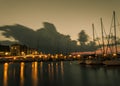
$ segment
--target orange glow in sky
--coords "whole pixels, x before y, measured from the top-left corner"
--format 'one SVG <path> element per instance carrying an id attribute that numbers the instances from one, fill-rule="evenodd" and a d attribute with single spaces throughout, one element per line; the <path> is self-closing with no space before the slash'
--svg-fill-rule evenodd
<path id="1" fill-rule="evenodd" d="M 31 28 L 35 30 L 39 29 L 43 27 L 42 24 L 44 22 L 49 22 L 54 24 L 59 32 L 63 34 L 70 35 L 72 39 L 77 40 L 78 38 L 78 34 L 83 28 L 91 37 L 92 35 L 92 23 L 94 23 L 98 33 L 99 36 L 100 32 L 100 19 L 102 16 L 104 25 L 107 31 L 109 31 L 110 24 L 112 19 L 112 14 L 113 10 L 115 10 L 119 20 L 120 11 L 119 6 L 120 8 L 120 1 L 118 0 L 1 0 L 0 3 L 0 26 L 7 25 L 17 24 L 21 24 Z"/>

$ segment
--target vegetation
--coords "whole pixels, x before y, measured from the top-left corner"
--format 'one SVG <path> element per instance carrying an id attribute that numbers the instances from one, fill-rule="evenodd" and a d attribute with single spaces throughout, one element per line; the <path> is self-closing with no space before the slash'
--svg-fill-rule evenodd
<path id="1" fill-rule="evenodd" d="M 86 31 L 82 30 L 81 31 L 78 35 L 79 38 L 78 39 L 79 43 L 80 41 L 81 46 L 83 46 L 87 43 L 85 42 L 88 42 L 88 35 L 84 32 Z"/>
<path id="2" fill-rule="evenodd" d="M 18 24 L 14 25 L 9 25 L 1 27 L 0 26 L 0 31 L 4 31 L 5 32 L 1 35 L 5 35 L 3 36 L 10 38 L 8 37 L 13 37 L 18 43 L 26 45 L 29 47 L 38 49 L 38 50 L 43 52 L 44 53 L 52 53 L 50 54 L 61 53 L 66 54 L 71 52 L 82 51 L 92 51 L 97 49 L 96 43 L 92 41 L 89 41 L 89 37 L 84 30 L 81 30 L 79 34 L 78 35 L 78 40 L 80 44 L 81 45 L 77 45 L 77 41 L 75 40 L 71 40 L 70 36 L 69 35 L 65 35 L 58 32 L 57 32 L 56 28 L 53 24 L 46 22 L 43 23 L 44 27 L 39 29 L 36 31 L 33 30 L 29 28 Z M 3 44 L 12 44 L 16 42 L 8 41 L 1 41 L 0 43 Z"/>

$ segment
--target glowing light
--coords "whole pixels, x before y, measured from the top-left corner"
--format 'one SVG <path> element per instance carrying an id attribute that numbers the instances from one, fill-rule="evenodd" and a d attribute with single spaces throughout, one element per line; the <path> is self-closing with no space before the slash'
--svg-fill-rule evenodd
<path id="1" fill-rule="evenodd" d="M 38 53 L 39 52 L 35 51 L 34 54 L 37 55 Z"/>
<path id="2" fill-rule="evenodd" d="M 77 56 L 73 56 L 74 60 L 76 57 Z"/>
<path id="3" fill-rule="evenodd" d="M 91 56 L 89 56 L 89 59 L 93 57 Z"/>
<path id="4" fill-rule="evenodd" d="M 7 83 L 8 79 L 8 63 L 5 63 L 4 66 L 4 79 L 3 80 L 4 86 L 8 86 L 8 81 Z"/>
<path id="5" fill-rule="evenodd" d="M 55 58 L 58 59 L 58 55 L 56 53 Z"/>
<path id="6" fill-rule="evenodd" d="M 69 55 L 69 57 L 72 57 L 72 55 Z"/>
<path id="7" fill-rule="evenodd" d="M 14 47 L 14 49 L 17 49 L 17 47 Z"/>
<path id="8" fill-rule="evenodd" d="M 62 78 L 63 80 L 64 72 L 64 65 L 62 61 L 60 64 L 60 66 Z"/>
<path id="9" fill-rule="evenodd" d="M 58 63 L 56 63 L 56 76 L 58 80 Z"/>
<path id="10" fill-rule="evenodd" d="M 5 51 L 5 55 L 8 55 L 10 53 L 6 52 Z"/>
<path id="11" fill-rule="evenodd" d="M 13 57 L 14 60 L 16 60 L 16 57 Z"/>
<path id="12" fill-rule="evenodd" d="M 77 56 L 78 57 L 80 57 L 79 53 Z"/>
<path id="13" fill-rule="evenodd" d="M 52 54 L 51 58 L 53 59 L 54 57 Z"/>
<path id="14" fill-rule="evenodd" d="M 22 50 L 21 55 L 25 55 L 25 51 L 24 53 Z"/>
<path id="15" fill-rule="evenodd" d="M 21 85 L 19 86 L 24 86 L 24 62 L 21 62 L 20 67 L 20 83 Z"/>
<path id="16" fill-rule="evenodd" d="M 55 78 L 54 77 L 54 66 L 52 61 L 51 66 L 51 79 Z"/>
<path id="17" fill-rule="evenodd" d="M 25 59 L 26 59 L 26 56 L 22 57 Z"/>
<path id="18" fill-rule="evenodd" d="M 38 65 L 38 62 L 32 62 L 32 77 L 34 86 L 37 86 L 38 82 L 38 67 L 37 69 Z"/>
<path id="19" fill-rule="evenodd" d="M 107 56 L 107 54 L 102 55 L 105 56 Z"/>
<path id="20" fill-rule="evenodd" d="M 33 56 L 32 54 L 32 58 L 35 58 L 34 54 Z"/>
<path id="21" fill-rule="evenodd" d="M 50 54 L 47 55 L 50 56 Z"/>
<path id="22" fill-rule="evenodd" d="M 64 54 L 60 54 L 61 58 L 63 55 Z"/>
<path id="23" fill-rule="evenodd" d="M 39 55 L 39 58 L 43 57 L 41 56 L 43 55 Z"/>
<path id="24" fill-rule="evenodd" d="M 40 62 L 40 74 L 42 80 L 43 78 L 43 62 Z"/>
<path id="25" fill-rule="evenodd" d="M 64 56 L 64 59 L 66 59 L 66 56 Z"/>
<path id="26" fill-rule="evenodd" d="M 46 58 L 47 58 L 47 55 L 43 56 Z"/>
<path id="27" fill-rule="evenodd" d="M 113 56 L 116 56 L 118 54 L 114 53 Z"/>

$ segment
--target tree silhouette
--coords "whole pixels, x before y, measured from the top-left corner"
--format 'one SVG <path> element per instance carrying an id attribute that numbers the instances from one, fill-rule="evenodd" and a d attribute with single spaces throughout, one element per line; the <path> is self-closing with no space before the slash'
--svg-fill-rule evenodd
<path id="1" fill-rule="evenodd" d="M 88 35 L 84 32 L 86 31 L 82 30 L 81 31 L 78 35 L 79 38 L 78 39 L 79 43 L 80 41 L 81 46 L 85 46 L 85 44 L 88 40 Z"/>
<path id="2" fill-rule="evenodd" d="M 76 50 L 77 42 L 75 40 L 71 40 L 70 36 L 69 35 L 65 35 L 60 33 L 57 31 L 55 26 L 54 25 L 54 24 L 48 22 L 44 22 L 43 25 L 44 26 L 36 31 L 32 30 L 32 29 L 22 25 L 17 24 L 13 25 L 8 25 L 0 27 L 0 31 L 3 31 L 4 33 L 2 35 L 9 38 L 9 37 L 13 37 L 14 39 L 18 41 L 18 43 L 26 45 L 29 47 L 34 48 L 44 53 L 49 53 L 53 54 L 58 53 L 62 53 L 64 54 L 69 53 L 75 50 Z M 5 43 L 9 44 L 11 43 L 12 45 L 12 42 L 8 41 L 1 41 L 0 39 L 0 43 L 4 44 Z"/>
<path id="3" fill-rule="evenodd" d="M 56 53 L 60 54 L 58 53 L 68 54 L 72 52 L 87 51 L 91 50 L 92 49 L 96 49 L 91 47 L 95 47 L 94 43 L 90 42 L 89 44 L 88 40 L 88 36 L 83 29 L 79 34 L 78 42 L 79 41 L 81 45 L 82 46 L 78 46 L 77 43 L 77 41 L 75 40 L 71 40 L 70 36 L 68 35 L 66 35 L 59 33 L 54 25 L 54 24 L 48 22 L 44 22 L 43 25 L 43 27 L 38 29 L 38 30 L 35 31 L 30 28 L 27 27 L 22 25 L 17 24 L 13 25 L 8 25 L 0 27 L 0 31 L 1 31 L 5 32 L 1 34 L 6 37 L 8 37 L 6 38 L 12 37 L 16 40 L 17 40 L 18 43 L 25 45 L 31 48 L 34 48 L 41 52 L 46 53 L 56 54 Z M 7 41 L 1 41 L 0 39 L 0 43 L 2 44 L 6 44 L 5 43 L 10 45 L 11 44 L 15 43 L 14 42 L 6 40 Z"/>
<path id="4" fill-rule="evenodd" d="M 97 46 L 95 41 L 91 41 L 86 45 L 88 46 L 88 50 L 91 51 L 93 51 L 97 49 Z"/>

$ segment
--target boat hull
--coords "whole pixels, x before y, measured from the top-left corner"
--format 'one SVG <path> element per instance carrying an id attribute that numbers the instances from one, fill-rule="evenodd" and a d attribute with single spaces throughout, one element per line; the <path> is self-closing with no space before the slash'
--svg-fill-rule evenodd
<path id="1" fill-rule="evenodd" d="M 85 63 L 87 65 L 101 65 L 102 63 L 102 61 L 96 60 L 86 60 Z"/>
<path id="2" fill-rule="evenodd" d="M 103 61 L 103 64 L 110 66 L 116 66 L 116 65 L 120 66 L 120 60 L 106 60 L 108 61 Z"/>

